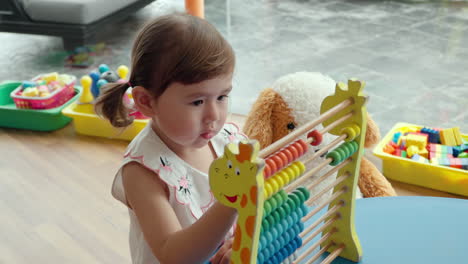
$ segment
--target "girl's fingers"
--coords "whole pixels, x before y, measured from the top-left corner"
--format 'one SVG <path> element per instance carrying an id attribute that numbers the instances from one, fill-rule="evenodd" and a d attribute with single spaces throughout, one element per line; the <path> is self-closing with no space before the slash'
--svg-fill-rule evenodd
<path id="1" fill-rule="evenodd" d="M 220 263 L 223 264 L 229 264 L 231 253 L 231 249 L 229 249 L 223 256 L 223 257 Z"/>

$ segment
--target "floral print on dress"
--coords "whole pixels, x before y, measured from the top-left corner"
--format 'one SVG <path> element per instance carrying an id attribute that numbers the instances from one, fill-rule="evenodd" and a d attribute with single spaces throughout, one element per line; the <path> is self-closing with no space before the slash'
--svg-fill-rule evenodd
<path id="1" fill-rule="evenodd" d="M 159 171 L 160 170 L 162 169 L 167 171 L 169 172 L 173 172 L 172 171 L 171 165 L 167 159 L 167 158 L 160 157 L 160 161 L 161 163 Z"/>
<path id="2" fill-rule="evenodd" d="M 190 189 L 192 185 L 190 179 L 189 181 L 188 175 L 182 175 L 178 180 L 179 185 L 178 190 L 178 192 L 182 193 L 184 195 L 191 195 Z"/>

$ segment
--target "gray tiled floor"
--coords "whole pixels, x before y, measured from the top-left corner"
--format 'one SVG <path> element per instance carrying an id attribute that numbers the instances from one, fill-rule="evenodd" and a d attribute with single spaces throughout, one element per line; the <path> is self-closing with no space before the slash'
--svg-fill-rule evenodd
<path id="1" fill-rule="evenodd" d="M 328 1 L 310 0 L 264 0 L 260 1 L 236 0 L 227 1 L 206 0 L 206 18 L 218 28 L 232 44 L 238 56 L 238 67 L 236 72 L 232 111 L 241 114 L 246 114 L 259 92 L 282 75 L 297 71 L 319 71 L 329 75 L 338 81 L 345 81 L 352 76 L 367 82 L 366 92 L 371 96 L 368 108 L 384 134 L 397 122 L 408 122 L 422 125 L 444 127 L 459 126 L 463 132 L 468 133 L 468 1 L 355 1 L 335 0 Z M 63 66 L 63 52 L 60 39 L 52 37 L 0 33 L 0 41 L 3 47 L 0 51 L 0 79 L 27 79 L 39 73 L 51 71 L 70 72 L 78 76 L 88 73 L 91 69 L 68 69 Z M 114 69 L 120 64 L 128 64 L 130 49 L 135 31 L 145 20 L 160 13 L 159 4 L 152 4 L 118 25 L 120 29 L 104 37 L 112 53 L 95 58 L 96 64 L 107 63 Z"/>

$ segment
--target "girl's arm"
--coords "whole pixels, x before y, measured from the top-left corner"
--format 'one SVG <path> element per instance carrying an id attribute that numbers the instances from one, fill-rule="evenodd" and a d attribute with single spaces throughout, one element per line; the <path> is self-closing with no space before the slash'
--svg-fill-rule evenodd
<path id="1" fill-rule="evenodd" d="M 137 217 L 145 238 L 153 253 L 161 263 L 200 263 L 207 260 L 220 244 L 231 227 L 234 222 L 236 215 L 235 209 L 227 207 L 217 202 L 197 221 L 189 227 L 182 229 L 175 213 L 169 203 L 164 183 L 162 183 L 157 174 L 145 168 L 138 163 L 133 162 L 124 166 L 122 174 L 124 187 L 128 203 Z"/>

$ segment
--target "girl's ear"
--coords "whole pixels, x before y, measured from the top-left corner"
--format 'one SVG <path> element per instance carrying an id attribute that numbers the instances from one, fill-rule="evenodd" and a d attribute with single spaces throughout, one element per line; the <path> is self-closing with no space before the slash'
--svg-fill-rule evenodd
<path id="1" fill-rule="evenodd" d="M 141 86 L 137 86 L 132 88 L 132 95 L 134 102 L 135 106 L 139 112 L 146 116 L 151 117 L 154 115 L 154 111 L 152 107 L 152 102 L 154 99 L 153 95 L 147 90 L 143 87 Z"/>

